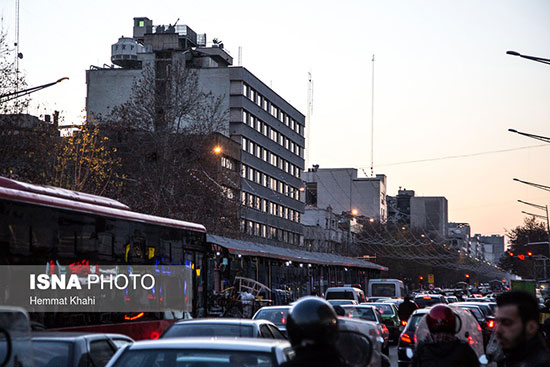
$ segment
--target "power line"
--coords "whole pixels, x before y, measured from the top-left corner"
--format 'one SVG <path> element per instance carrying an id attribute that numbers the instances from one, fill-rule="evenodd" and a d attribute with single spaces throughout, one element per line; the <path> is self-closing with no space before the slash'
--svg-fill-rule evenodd
<path id="1" fill-rule="evenodd" d="M 429 158 L 416 160 L 397 162 L 382 164 L 378 164 L 378 167 L 385 167 L 392 166 L 409 164 L 426 162 L 443 160 L 464 158 L 494 154 L 516 151 L 534 148 L 549 147 L 549 144 L 542 144 L 540 145 L 526 146 L 522 147 L 506 149 L 473 153 L 467 154 L 446 156 L 433 158 Z M 359 167 L 362 169 L 367 167 Z"/>

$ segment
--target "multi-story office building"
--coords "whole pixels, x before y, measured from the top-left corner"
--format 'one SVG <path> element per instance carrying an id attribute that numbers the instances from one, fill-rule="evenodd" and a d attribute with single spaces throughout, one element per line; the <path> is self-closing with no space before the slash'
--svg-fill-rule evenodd
<path id="1" fill-rule="evenodd" d="M 481 243 L 484 248 L 484 255 L 486 260 L 494 264 L 497 264 L 504 253 L 505 244 L 505 240 L 504 236 L 494 235 L 489 236 L 480 236 Z"/>
<path id="2" fill-rule="evenodd" d="M 446 238 L 448 225 L 448 205 L 446 197 L 412 197 L 410 201 L 410 213 L 411 227 L 426 231 L 435 233 L 442 238 Z"/>
<path id="3" fill-rule="evenodd" d="M 448 237 L 450 244 L 452 248 L 470 253 L 470 243 L 471 229 L 469 223 L 458 223 L 452 222 L 448 224 Z"/>
<path id="4" fill-rule="evenodd" d="M 221 98 L 219 107 L 223 112 L 224 125 L 219 131 L 241 145 L 241 162 L 228 162 L 232 165 L 240 163 L 241 179 L 241 227 L 248 235 L 276 245 L 297 245 L 303 243 L 303 227 L 300 222 L 305 209 L 301 198 L 305 140 L 305 116 L 244 67 L 232 67 L 232 58 L 219 42 L 215 42 L 212 47 L 206 47 L 206 35 L 196 33 L 186 25 L 155 26 L 149 18 L 134 18 L 133 37 L 122 37 L 112 48 L 112 61 L 120 67 L 92 68 L 86 72 L 87 92 L 87 112 L 96 116 L 107 116 L 114 107 L 127 101 L 131 94 L 133 84 L 140 76 L 144 67 L 148 66 L 154 67 L 157 79 L 173 70 L 176 63 L 196 70 L 198 77 L 198 88 Z M 230 157 L 221 156 L 222 163 Z"/>
<path id="5" fill-rule="evenodd" d="M 306 183 L 306 204 L 315 206 L 322 209 L 331 207 L 333 212 L 339 214 L 353 212 L 354 215 L 362 216 L 374 219 L 378 221 L 385 222 L 387 218 L 386 187 L 387 187 L 386 176 L 382 174 L 376 175 L 376 177 L 358 177 L 357 169 L 351 168 L 333 168 L 321 169 L 316 166 L 304 173 L 304 180 Z"/>

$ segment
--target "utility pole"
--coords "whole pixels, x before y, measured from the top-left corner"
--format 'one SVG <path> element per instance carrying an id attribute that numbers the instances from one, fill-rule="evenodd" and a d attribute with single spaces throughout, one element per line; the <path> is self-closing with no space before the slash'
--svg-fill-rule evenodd
<path id="1" fill-rule="evenodd" d="M 311 164 L 310 157 L 310 151 L 311 143 L 310 145 L 311 137 L 311 117 L 313 113 L 313 86 L 312 73 L 308 71 L 308 97 L 307 102 L 306 125 L 306 152 L 305 165 L 306 171 Z"/>
<path id="2" fill-rule="evenodd" d="M 372 60 L 372 80 L 371 101 L 371 168 L 371 177 L 374 177 L 374 72 L 375 60 L 375 56 L 373 53 Z"/>

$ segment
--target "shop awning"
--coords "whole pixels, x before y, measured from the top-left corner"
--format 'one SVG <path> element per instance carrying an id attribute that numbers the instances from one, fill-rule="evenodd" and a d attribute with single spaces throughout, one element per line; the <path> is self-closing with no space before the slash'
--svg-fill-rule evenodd
<path id="1" fill-rule="evenodd" d="M 329 253 L 313 252 L 281 247 L 248 241 L 232 239 L 216 235 L 207 234 L 207 242 L 226 248 L 232 254 L 250 256 L 256 256 L 290 261 L 307 264 L 312 264 L 329 265 L 360 268 L 387 271 L 388 268 L 368 261 Z"/>

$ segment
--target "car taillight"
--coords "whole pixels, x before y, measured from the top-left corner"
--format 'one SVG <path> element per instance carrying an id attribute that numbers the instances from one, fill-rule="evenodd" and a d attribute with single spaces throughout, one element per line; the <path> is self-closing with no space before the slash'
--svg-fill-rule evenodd
<path id="1" fill-rule="evenodd" d="M 384 333 L 389 333 L 389 331 L 387 327 L 385 326 L 387 325 L 382 324 L 382 329 Z"/>
<path id="2" fill-rule="evenodd" d="M 402 326 L 406 326 L 407 325 L 407 321 L 403 320 L 402 319 L 401 324 Z"/>
<path id="3" fill-rule="evenodd" d="M 157 331 L 153 331 L 150 336 L 150 339 L 154 340 L 159 339 L 160 335 Z"/>
<path id="4" fill-rule="evenodd" d="M 400 340 L 406 343 L 411 344 L 412 344 L 412 342 L 410 336 L 408 334 L 404 333 L 403 335 L 402 333 Z"/>
<path id="5" fill-rule="evenodd" d="M 495 325 L 494 320 L 489 320 L 487 323 L 488 328 L 492 328 L 490 329 L 494 328 Z"/>
<path id="6" fill-rule="evenodd" d="M 474 345 L 475 343 L 475 342 L 471 336 L 468 336 L 468 342 L 470 345 Z"/>

